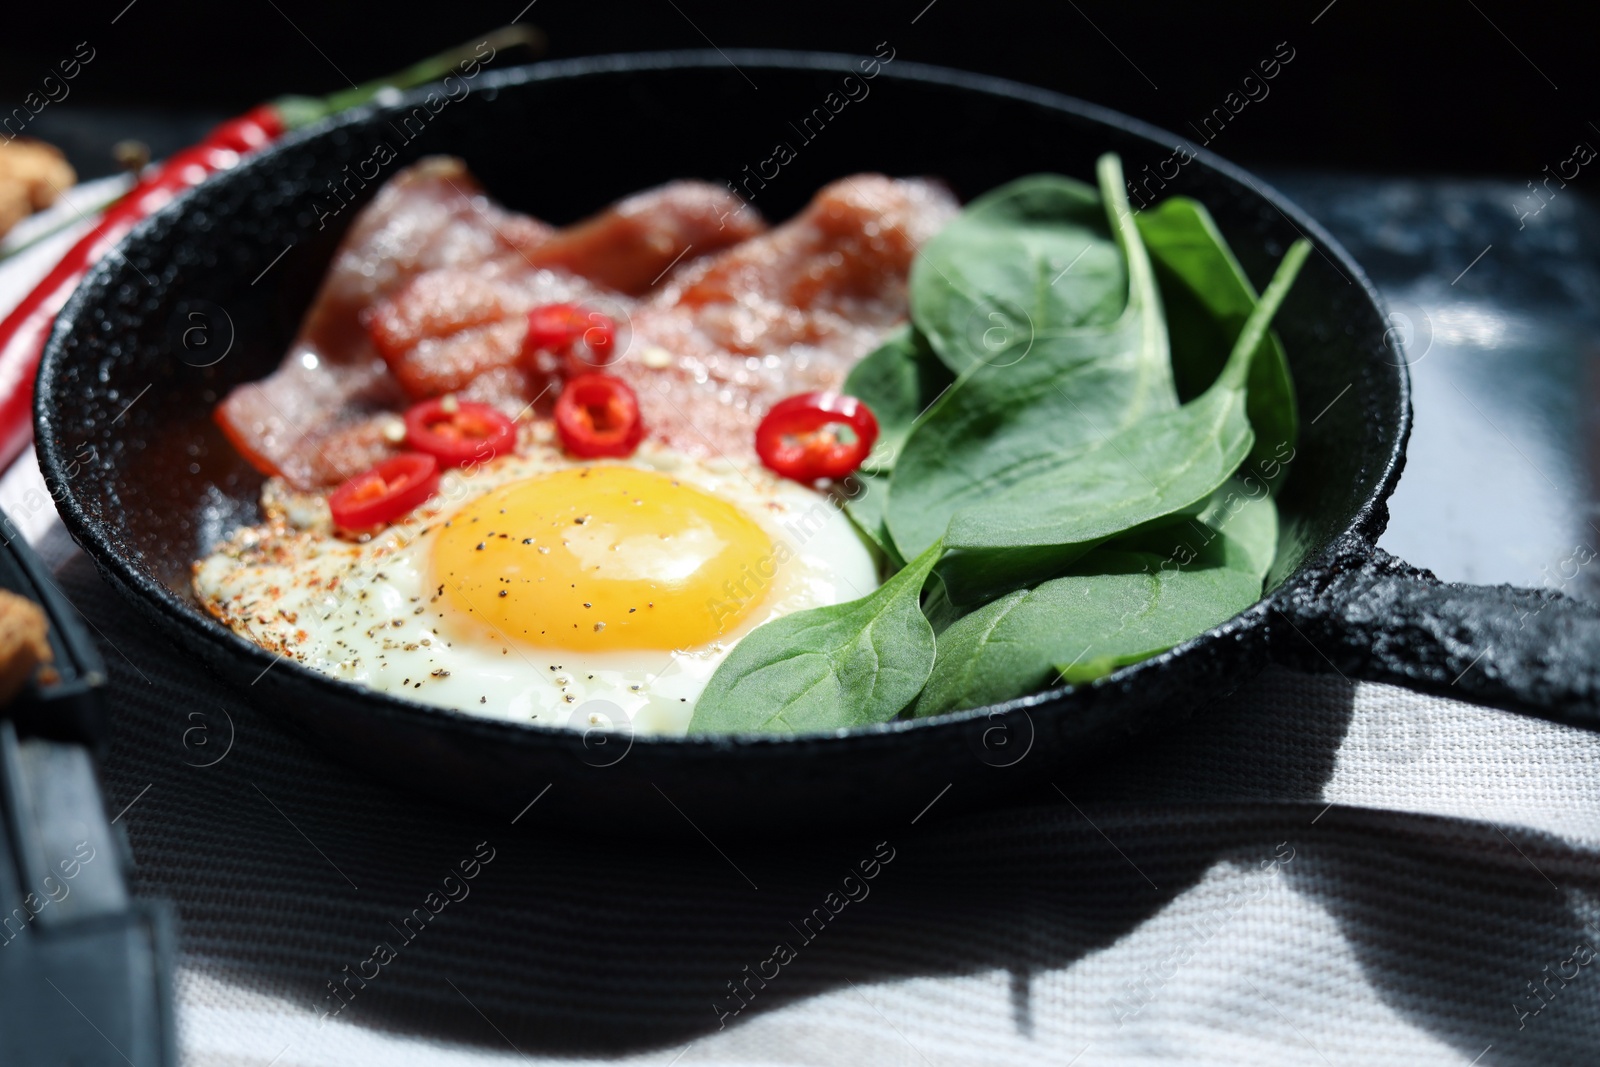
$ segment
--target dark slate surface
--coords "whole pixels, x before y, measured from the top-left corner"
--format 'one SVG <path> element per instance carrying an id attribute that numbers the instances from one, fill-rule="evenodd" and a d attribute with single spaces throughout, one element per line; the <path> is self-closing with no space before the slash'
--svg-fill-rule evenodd
<path id="1" fill-rule="evenodd" d="M 1412 376 L 1415 417 L 1405 474 L 1390 502 L 1391 520 L 1379 545 L 1449 581 L 1517 584 L 1600 600 L 1600 489 L 1598 424 L 1600 417 L 1600 215 L 1580 173 L 1568 186 L 1530 188 L 1527 180 L 1424 180 L 1301 173 L 1267 175 L 1271 181 L 1332 231 L 1382 288 Z"/>

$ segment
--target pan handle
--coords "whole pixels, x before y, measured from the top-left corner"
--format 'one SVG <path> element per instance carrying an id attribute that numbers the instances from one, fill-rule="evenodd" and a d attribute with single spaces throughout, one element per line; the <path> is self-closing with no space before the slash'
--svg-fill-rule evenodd
<path id="1" fill-rule="evenodd" d="M 1275 661 L 1297 669 L 1401 685 L 1422 691 L 1600 731 L 1600 606 L 1550 590 L 1448 583 L 1354 537 L 1337 548 L 1328 567 L 1314 569 L 1310 580 L 1285 587 L 1272 599 L 1269 617 L 1270 646 Z"/>

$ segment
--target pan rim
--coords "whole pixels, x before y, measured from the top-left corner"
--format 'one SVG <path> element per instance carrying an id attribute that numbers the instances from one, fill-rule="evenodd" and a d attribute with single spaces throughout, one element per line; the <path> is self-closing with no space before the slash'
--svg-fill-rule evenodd
<path id="1" fill-rule="evenodd" d="M 529 747 L 569 745 L 582 735 L 572 729 L 484 717 L 375 690 L 316 671 L 246 640 L 137 566 L 136 560 L 112 549 L 60 471 L 67 461 L 56 435 L 50 395 L 64 359 L 65 340 L 90 302 L 101 295 L 118 258 L 107 255 L 90 271 L 57 316 L 38 368 L 34 398 L 34 428 L 40 466 L 67 532 L 118 590 L 167 624 L 262 669 L 288 669 L 298 682 L 334 699 L 359 700 L 365 713 L 380 719 L 406 719 L 449 731 Z M 1399 480 L 1412 421 L 1409 370 L 1396 365 L 1395 432 L 1372 491 L 1334 536 L 1310 551 L 1279 585 L 1242 612 L 1172 648 L 1084 686 L 1062 685 L 993 705 L 883 723 L 792 735 L 741 733 L 678 736 L 630 733 L 632 748 L 680 756 L 728 751 L 792 750 L 796 746 L 875 745 L 914 731 L 943 731 L 1063 703 L 1076 694 L 1144 686 L 1155 675 L 1217 643 L 1259 632 L 1273 608 L 1326 564 L 1352 535 L 1370 546 L 1386 519 L 1387 502 Z M 1259 196 L 1312 241 L 1384 317 L 1385 302 L 1362 268 L 1318 222 L 1264 181 L 1206 149 L 1148 123 L 1081 99 L 998 77 L 901 60 L 879 76 L 961 89 L 976 95 L 1029 102 L 1127 132 L 1155 144 L 1184 144 L 1196 161 Z M 851 70 L 864 57 L 835 52 L 753 49 L 698 49 L 623 53 L 540 62 L 483 73 L 478 92 L 493 92 L 530 83 L 636 72 L 725 68 L 729 65 L 775 70 Z M 425 86 L 380 104 L 370 104 L 294 132 L 212 180 L 222 182 L 300 144 L 367 121 L 373 115 L 420 101 L 430 88 Z M 118 245 L 137 243 L 165 219 L 187 210 L 190 189 L 140 223 Z"/>

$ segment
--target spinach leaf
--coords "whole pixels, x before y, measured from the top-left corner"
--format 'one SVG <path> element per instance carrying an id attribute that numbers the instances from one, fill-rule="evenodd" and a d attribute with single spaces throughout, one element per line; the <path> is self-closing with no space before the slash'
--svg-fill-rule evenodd
<path id="1" fill-rule="evenodd" d="M 923 603 L 923 611 L 937 635 L 967 613 L 950 600 L 944 584 L 936 569 L 928 582 Z"/>
<path id="2" fill-rule="evenodd" d="M 1239 478 L 1236 474 L 1204 500 L 1168 515 L 1155 518 L 1134 533 L 1115 533 L 1103 542 L 1104 547 L 1156 551 L 1182 559 L 1186 547 L 1208 540 L 1207 525 L 1228 530 L 1249 552 L 1259 580 L 1264 579 L 1275 557 L 1278 537 L 1277 513 L 1264 481 Z M 955 605 L 971 607 L 1072 571 L 1077 560 L 1095 546 L 1091 542 L 1066 545 L 1032 545 L 1004 548 L 958 548 L 948 553 L 936 571 L 946 596 Z M 1162 443 L 1151 444 L 1152 451 L 1159 454 Z M 1218 460 L 1217 468 L 1226 467 L 1228 458 Z"/>
<path id="3" fill-rule="evenodd" d="M 1147 414 L 1177 407 L 1165 329 L 1153 274 L 1126 200 L 1120 164 L 1111 156 L 1101 158 L 1098 170 L 1103 199 L 1081 183 L 1050 175 L 1021 179 L 977 200 L 927 245 L 912 272 L 912 315 L 938 356 L 962 376 L 916 423 L 896 464 L 889 491 L 888 526 L 901 552 L 912 556 L 939 538 L 955 512 L 1066 452 L 1092 447 Z"/>
<path id="4" fill-rule="evenodd" d="M 879 422 L 880 436 L 870 456 L 838 493 L 853 524 L 893 566 L 905 565 L 887 527 L 887 498 L 890 471 L 916 418 L 954 381 L 954 375 L 933 354 L 925 338 L 908 322 L 854 366 L 841 391 L 865 401 Z"/>
<path id="5" fill-rule="evenodd" d="M 1212 495 L 1195 515 L 1180 515 L 1110 539 L 1084 558 L 1093 561 L 1101 551 L 1153 554 L 1167 561 L 1168 566 L 1212 565 L 1208 560 L 1254 575 L 1258 583 L 1264 580 L 1275 559 L 1278 534 L 1278 515 L 1276 505 L 1262 482 L 1232 477 Z M 1212 558 L 1213 544 L 1220 536 L 1227 539 L 1222 555 Z M 1083 563 L 1073 568 L 1073 574 L 1081 571 Z"/>
<path id="6" fill-rule="evenodd" d="M 863 469 L 875 472 L 886 472 L 891 469 L 916 419 L 955 380 L 955 376 L 933 353 L 925 337 L 907 323 L 889 335 L 881 345 L 855 365 L 840 391 L 866 402 L 879 423 L 879 440 L 863 465 Z"/>
<path id="7" fill-rule="evenodd" d="M 950 521 L 946 541 L 966 558 L 999 550 L 1057 550 L 1047 556 L 1058 563 L 1069 561 L 1110 537 L 1173 514 L 1195 511 L 1243 461 L 1254 438 L 1244 411 L 1244 389 L 1221 384 L 1178 411 L 1152 418 L 1112 438 L 1109 447 L 1066 456 L 1060 464 L 1040 470 L 958 513 Z"/>
<path id="8" fill-rule="evenodd" d="M 1174 197 L 1137 216 L 1137 223 L 1156 270 L 1172 344 L 1172 359 L 1179 393 L 1188 397 L 1200 394 L 1220 373 L 1222 360 L 1258 302 L 1256 292 L 1205 207 L 1190 198 Z M 1274 488 L 1288 470 L 1278 460 L 1296 442 L 1298 422 L 1295 399 L 1285 353 L 1276 335 L 1268 331 L 1252 356 L 1246 409 L 1256 436 L 1249 463 Z"/>
<path id="9" fill-rule="evenodd" d="M 1127 267 L 1108 226 L 1107 209 L 1093 186 L 1057 175 L 1041 174 L 1018 179 L 978 197 L 926 244 L 911 268 L 909 284 L 913 320 L 951 371 L 960 374 L 977 364 L 1010 365 L 1020 361 L 1032 341 L 1027 326 L 1040 330 L 1069 325 L 1105 326 L 1122 315 L 1127 299 Z"/>
<path id="10" fill-rule="evenodd" d="M 1254 440 L 1245 408 L 1247 373 L 1254 353 L 1311 249 L 1303 239 L 1291 246 L 1265 293 L 1245 324 L 1219 378 L 1201 397 L 1176 411 L 1153 415 L 1109 438 L 1104 446 L 1058 457 L 1050 466 L 1040 466 L 976 504 L 965 507 L 951 519 L 944 542 L 953 550 L 976 554 L 996 549 L 1059 549 L 1058 561 L 1082 554 L 1103 540 L 1171 515 L 1195 511 L 1241 465 Z M 890 526 L 894 530 L 894 489 L 890 489 Z"/>
<path id="11" fill-rule="evenodd" d="M 1086 555 L 1069 575 L 1011 593 L 947 625 L 938 633 L 935 666 L 914 711 L 919 716 L 994 703 L 1029 694 L 1060 679 L 1077 685 L 1166 650 L 1232 617 L 1258 600 L 1262 589 L 1257 545 L 1248 544 L 1256 530 L 1237 540 L 1226 527 L 1269 520 L 1275 528 L 1275 509 L 1265 493 L 1229 517 L 1222 530 L 1196 522 L 1151 531 L 1101 547 Z"/>
<path id="12" fill-rule="evenodd" d="M 1080 546 L 1039 545 L 1003 548 L 965 548 L 948 551 L 937 570 L 947 597 L 958 608 L 969 610 L 1016 590 L 1031 587 L 1041 582 L 1067 573 L 1087 549 Z"/>
<path id="13" fill-rule="evenodd" d="M 889 721 L 914 700 L 927 679 L 934 660 L 935 635 L 919 604 L 922 586 L 943 548 L 937 543 L 868 596 L 849 603 L 807 610 L 769 621 L 747 634 L 718 668 L 700 698 L 688 732 L 787 732 L 822 731 Z"/>
<path id="14" fill-rule="evenodd" d="M 838 495 L 843 501 L 846 514 L 858 531 L 872 543 L 894 569 L 904 566 L 905 561 L 899 554 L 886 525 L 886 509 L 889 475 L 864 469 L 858 471 L 839 487 Z"/>
<path id="15" fill-rule="evenodd" d="M 1243 555 L 1245 564 L 1251 572 L 1264 581 L 1276 558 L 1279 532 L 1278 510 L 1260 482 L 1235 476 L 1217 490 L 1197 517 L 1197 522 L 1226 535 Z"/>

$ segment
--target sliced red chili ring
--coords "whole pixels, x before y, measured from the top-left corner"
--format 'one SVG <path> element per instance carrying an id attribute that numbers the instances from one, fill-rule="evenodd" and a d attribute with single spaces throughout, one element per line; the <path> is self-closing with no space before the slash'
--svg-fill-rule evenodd
<path id="1" fill-rule="evenodd" d="M 592 373 L 577 376 L 567 382 L 555 405 L 556 426 L 564 447 L 569 454 L 580 458 L 623 457 L 633 454 L 645 434 L 635 393 L 623 380 L 610 375 Z"/>
<path id="2" fill-rule="evenodd" d="M 580 372 L 584 366 L 605 366 L 614 356 L 616 329 L 614 320 L 600 312 L 570 303 L 536 306 L 528 312 L 528 326 L 524 347 L 525 354 L 544 352 L 572 355 Z M 585 352 L 577 348 L 581 340 Z"/>
<path id="3" fill-rule="evenodd" d="M 756 430 L 756 450 L 763 464 L 781 476 L 809 484 L 824 478 L 838 480 L 857 470 L 873 448 L 879 433 L 878 421 L 868 406 L 853 396 L 822 391 L 793 395 L 772 406 Z M 849 430 L 851 439 L 844 440 L 839 433 L 840 426 Z"/>
<path id="4" fill-rule="evenodd" d="M 489 404 L 458 400 L 448 397 L 424 401 L 411 407 L 404 416 L 408 444 L 415 449 L 433 456 L 444 466 L 463 466 L 512 452 L 516 445 L 517 429 L 514 421 Z"/>
<path id="5" fill-rule="evenodd" d="M 328 502 L 335 526 L 350 532 L 369 532 L 405 516 L 433 495 L 439 484 L 439 463 L 434 456 L 420 452 L 403 452 L 346 481 L 330 495 Z"/>

